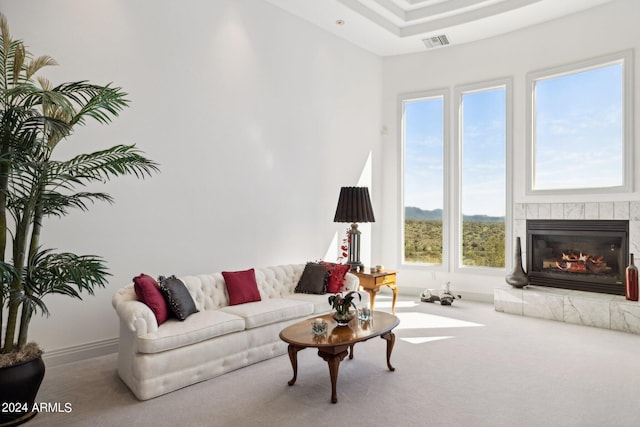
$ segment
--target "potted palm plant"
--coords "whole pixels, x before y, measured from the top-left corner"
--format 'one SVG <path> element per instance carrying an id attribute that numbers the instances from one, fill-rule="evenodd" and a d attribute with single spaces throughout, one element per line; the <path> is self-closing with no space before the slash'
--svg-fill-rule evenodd
<path id="1" fill-rule="evenodd" d="M 3 405 L 0 421 L 1 426 L 21 423 L 35 415 L 32 405 L 44 373 L 41 352 L 37 345 L 28 342 L 29 323 L 34 313 L 49 314 L 44 298 L 51 294 L 61 294 L 80 299 L 83 292 L 93 295 L 95 288 L 104 287 L 108 273 L 105 262 L 101 257 L 93 255 L 78 255 L 41 247 L 40 238 L 45 219 L 52 216 L 63 217 L 72 209 L 88 210 L 89 205 L 97 201 L 113 202 L 109 194 L 85 190 L 87 185 L 124 175 L 144 177 L 158 171 L 158 165 L 147 158 L 133 145 L 119 145 L 103 150 L 79 155 L 66 160 L 53 159 L 52 154 L 59 143 L 71 135 L 74 127 L 84 125 L 89 118 L 108 125 L 128 104 L 126 94 L 119 87 L 95 85 L 84 81 L 53 85 L 37 72 L 56 63 L 48 56 L 33 57 L 26 49 L 22 41 L 11 39 L 5 15 L 0 15 L 0 324 L 6 326 L 0 333 L 0 401 Z M 31 390 L 26 374 L 32 377 L 36 391 Z"/>

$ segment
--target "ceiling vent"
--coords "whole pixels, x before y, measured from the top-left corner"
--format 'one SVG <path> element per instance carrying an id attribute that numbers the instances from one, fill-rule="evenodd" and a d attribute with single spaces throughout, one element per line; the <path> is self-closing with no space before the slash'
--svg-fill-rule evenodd
<path id="1" fill-rule="evenodd" d="M 428 49 L 445 46 L 450 44 L 450 43 L 446 35 L 441 35 L 435 36 L 424 39 L 423 40 L 423 41 L 425 45 Z"/>

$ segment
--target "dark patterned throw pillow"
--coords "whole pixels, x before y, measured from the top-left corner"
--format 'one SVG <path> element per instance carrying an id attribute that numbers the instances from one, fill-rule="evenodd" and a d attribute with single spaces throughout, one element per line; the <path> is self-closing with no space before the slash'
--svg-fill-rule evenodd
<path id="1" fill-rule="evenodd" d="M 172 275 L 168 277 L 161 276 L 157 279 L 160 285 L 160 289 L 163 294 L 172 313 L 180 320 L 184 320 L 192 314 L 198 312 L 192 297 L 185 285 L 181 280 Z"/>
<path id="2" fill-rule="evenodd" d="M 300 279 L 295 289 L 295 293 L 323 294 L 326 293 L 327 285 L 328 272 L 326 268 L 323 264 L 310 262 L 306 264 Z"/>

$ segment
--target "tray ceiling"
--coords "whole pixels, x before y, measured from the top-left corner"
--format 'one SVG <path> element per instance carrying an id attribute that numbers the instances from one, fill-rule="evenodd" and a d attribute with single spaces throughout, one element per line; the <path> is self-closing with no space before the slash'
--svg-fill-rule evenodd
<path id="1" fill-rule="evenodd" d="M 614 0 L 265 0 L 369 51 L 381 56 L 386 56 L 426 51 L 431 39 L 437 48 L 443 45 L 434 38 L 442 36 L 451 45 L 461 44 L 495 36 L 579 12 Z"/>

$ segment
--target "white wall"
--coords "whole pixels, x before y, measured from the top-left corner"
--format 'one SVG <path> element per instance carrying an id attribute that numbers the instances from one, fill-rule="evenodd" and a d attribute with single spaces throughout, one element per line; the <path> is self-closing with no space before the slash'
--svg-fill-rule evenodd
<path id="1" fill-rule="evenodd" d="M 513 203 L 520 203 L 639 200 L 638 194 L 584 195 L 557 197 L 525 197 L 525 76 L 529 72 L 571 63 L 631 48 L 635 49 L 635 99 L 639 99 L 640 67 L 637 62 L 640 51 L 640 3 L 635 0 L 620 0 L 576 15 L 501 36 L 469 44 L 448 47 L 419 54 L 385 58 L 383 62 L 383 124 L 390 131 L 382 140 L 385 163 L 400 166 L 400 151 L 398 98 L 400 94 L 444 88 L 449 88 L 452 94 L 455 86 L 509 77 L 513 78 Z M 398 280 L 405 293 L 416 293 L 425 288 L 437 288 L 450 279 L 452 290 L 470 293 L 478 297 L 491 298 L 495 285 L 504 285 L 504 273 L 480 276 L 431 271 L 425 268 L 405 267 L 399 264 L 400 244 L 400 186 L 397 168 L 384 168 L 383 173 L 383 210 L 381 216 L 385 220 L 380 229 L 379 254 L 374 254 L 388 264 L 400 269 Z M 636 134 L 640 131 L 639 109 L 635 108 L 634 119 Z M 635 188 L 638 189 L 640 174 L 636 173 Z M 636 154 L 635 171 L 639 170 Z"/>
<path id="2" fill-rule="evenodd" d="M 314 27 L 261 0 L 135 0 L 21 0 L 0 0 L 0 10 L 7 16 L 13 36 L 25 41 L 32 53 L 52 55 L 60 65 L 43 73 L 55 83 L 83 79 L 102 84 L 114 81 L 130 94 L 131 106 L 109 128 L 92 123 L 74 134 L 56 155 L 65 157 L 79 152 L 104 148 L 117 143 L 135 143 L 161 166 L 161 173 L 147 180 L 121 179 L 96 188 L 114 195 L 115 205 L 97 205 L 88 213 L 75 213 L 65 218 L 48 220 L 44 227 L 43 244 L 63 250 L 103 255 L 113 276 L 107 288 L 80 302 L 61 297 L 50 299 L 51 319 L 34 319 L 31 337 L 49 351 L 117 338 L 118 322 L 110 303 L 112 294 L 142 271 L 152 275 L 202 273 L 316 260 L 334 252 L 347 225 L 332 222 L 341 185 L 370 185 L 375 209 L 380 208 L 374 177 L 380 158 L 381 59 Z M 366 250 L 363 256 L 368 263 L 370 255 Z"/>

